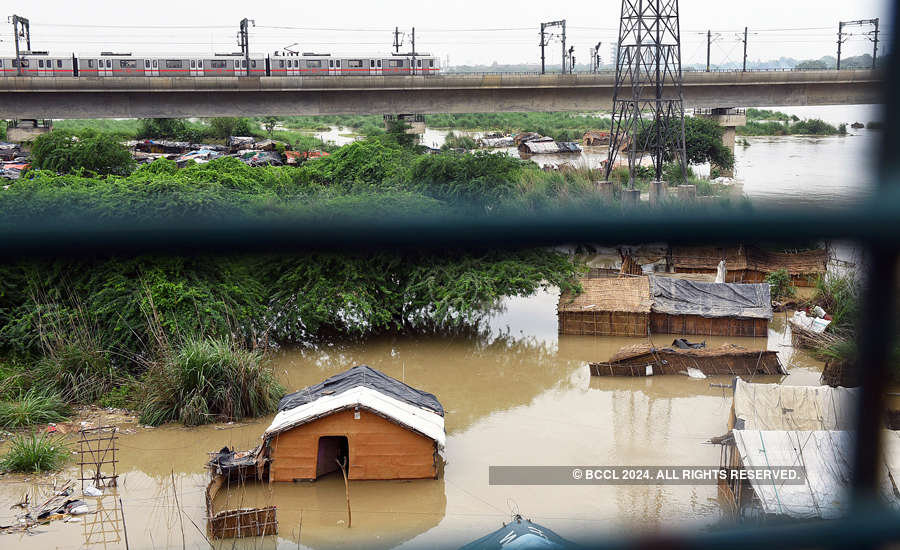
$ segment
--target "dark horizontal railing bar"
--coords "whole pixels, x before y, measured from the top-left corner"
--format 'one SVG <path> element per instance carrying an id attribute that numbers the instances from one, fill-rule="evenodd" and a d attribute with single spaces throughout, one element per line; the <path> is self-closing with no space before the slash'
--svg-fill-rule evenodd
<path id="1" fill-rule="evenodd" d="M 857 513 L 841 519 L 824 520 L 759 527 L 744 527 L 697 533 L 671 531 L 664 535 L 607 537 L 585 545 L 585 550 L 635 550 L 639 549 L 700 550 L 758 550 L 852 548 L 881 548 L 886 542 L 900 540 L 900 515 L 877 506 L 864 513 Z"/>
<path id="2" fill-rule="evenodd" d="M 900 219 L 898 201 L 886 196 L 875 204 L 850 210 L 833 211 L 789 210 L 743 212 L 739 211 L 668 210 L 606 211 L 508 217 L 480 215 L 476 217 L 449 216 L 377 219 L 369 217 L 335 221 L 311 220 L 161 220 L 152 224 L 123 222 L 24 220 L 2 232 L 0 243 L 0 261 L 13 261 L 28 257 L 37 257 L 95 254 L 129 254 L 152 253 L 178 254 L 249 252 L 301 252 L 307 250 L 363 250 L 404 247 L 441 250 L 449 246 L 467 248 L 551 246 L 578 243 L 610 244 L 648 242 L 692 243 L 738 241 L 807 241 L 817 239 L 846 239 L 891 246 L 900 244 Z"/>

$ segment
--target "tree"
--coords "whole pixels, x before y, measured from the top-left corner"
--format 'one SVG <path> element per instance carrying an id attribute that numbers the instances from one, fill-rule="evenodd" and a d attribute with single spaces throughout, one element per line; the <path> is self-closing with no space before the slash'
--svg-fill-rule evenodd
<path id="1" fill-rule="evenodd" d="M 227 117 L 217 117 L 210 120 L 211 133 L 214 137 L 221 138 L 226 138 L 230 136 L 248 136 L 253 134 L 249 119 L 245 118 Z"/>
<path id="2" fill-rule="evenodd" d="M 685 132 L 687 160 L 689 164 L 702 164 L 708 162 L 721 168 L 728 169 L 732 168 L 734 164 L 734 154 L 722 141 L 723 135 L 725 130 L 714 120 L 702 117 L 685 117 Z"/>
<path id="3" fill-rule="evenodd" d="M 273 136 L 274 130 L 280 120 L 276 117 L 272 117 L 270 116 L 263 119 L 263 124 L 268 136 L 269 136 L 270 140 Z"/>
<path id="4" fill-rule="evenodd" d="M 795 68 L 805 70 L 824 70 L 828 68 L 825 62 L 821 60 L 806 60 L 797 64 Z"/>
<path id="5" fill-rule="evenodd" d="M 63 173 L 67 173 L 82 169 L 105 175 L 127 175 L 134 169 L 134 162 L 129 151 L 112 136 L 91 132 L 85 132 L 79 135 L 62 131 L 55 131 L 42 135 L 35 139 L 31 158 L 33 167 Z"/>

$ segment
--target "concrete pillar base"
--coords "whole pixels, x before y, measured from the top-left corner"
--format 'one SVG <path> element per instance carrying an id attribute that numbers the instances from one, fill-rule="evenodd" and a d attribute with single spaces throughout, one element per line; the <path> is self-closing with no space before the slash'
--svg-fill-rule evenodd
<path id="1" fill-rule="evenodd" d="M 639 204 L 640 198 L 640 190 L 636 189 L 624 189 L 622 192 L 622 204 L 626 207 L 635 207 Z"/>
<path id="2" fill-rule="evenodd" d="M 593 183 L 594 191 L 598 193 L 606 200 L 610 202 L 614 199 L 614 183 L 609 181 L 594 181 Z"/>
<path id="3" fill-rule="evenodd" d="M 696 198 L 696 185 L 679 185 L 676 189 L 678 199 L 685 202 L 690 201 L 694 201 Z"/>
<path id="4" fill-rule="evenodd" d="M 662 203 L 666 199 L 667 183 L 664 181 L 651 181 L 649 185 L 649 202 L 651 206 L 656 206 Z"/>

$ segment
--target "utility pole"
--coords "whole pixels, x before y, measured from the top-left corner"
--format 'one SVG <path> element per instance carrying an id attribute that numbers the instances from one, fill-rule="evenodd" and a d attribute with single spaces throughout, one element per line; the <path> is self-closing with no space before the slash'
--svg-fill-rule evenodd
<path id="1" fill-rule="evenodd" d="M 246 17 L 240 21 L 239 32 L 239 44 L 246 66 L 245 72 L 248 77 L 250 75 L 249 29 L 250 24 L 255 25 L 255 20 L 250 20 Z"/>
<path id="2" fill-rule="evenodd" d="M 566 22 L 564 19 L 562 22 L 562 34 L 561 38 L 562 50 L 562 64 L 561 68 L 562 70 L 562 74 L 566 74 Z"/>
<path id="3" fill-rule="evenodd" d="M 26 42 L 26 52 L 31 52 L 30 31 L 30 24 L 28 19 L 16 15 L 12 15 L 8 19 L 13 24 L 14 30 L 17 71 L 17 75 L 21 76 L 22 72 L 22 65 L 21 52 L 19 42 L 20 37 L 24 37 Z"/>
<path id="4" fill-rule="evenodd" d="M 401 38 L 401 34 L 398 27 L 395 27 L 394 36 L 394 41 L 393 46 L 396 54 L 399 54 L 400 48 L 402 44 Z"/>
<path id="5" fill-rule="evenodd" d="M 566 20 L 560 20 L 556 21 L 541 23 L 540 28 L 541 67 L 541 74 L 545 74 L 546 63 L 545 48 L 549 43 L 553 35 L 547 36 L 546 29 L 550 27 L 562 27 L 562 67 L 563 73 L 565 73 L 566 57 L 566 41 L 565 30 Z"/>
<path id="6" fill-rule="evenodd" d="M 707 35 L 707 53 L 706 72 L 710 72 L 711 45 L 711 30 L 708 30 Z"/>
<path id="7" fill-rule="evenodd" d="M 863 26 L 870 25 L 874 27 L 874 31 L 868 33 L 874 37 L 868 39 L 874 42 L 872 66 L 874 70 L 877 55 L 877 51 L 879 30 L 879 18 L 871 19 L 847 21 L 843 21 L 839 22 L 839 28 L 837 44 L 837 58 L 836 69 L 840 70 L 841 66 L 842 45 L 845 41 L 843 29 L 848 26 Z"/>
<path id="8" fill-rule="evenodd" d="M 746 26 L 744 31 L 743 46 L 743 67 L 742 72 L 746 72 L 747 68 L 747 49 L 748 29 Z"/>
<path id="9" fill-rule="evenodd" d="M 412 53 L 411 70 L 412 74 L 416 74 L 416 68 L 415 64 L 416 60 L 415 27 L 412 27 L 411 40 Z"/>
<path id="10" fill-rule="evenodd" d="M 601 59 L 600 58 L 600 48 L 603 42 L 598 42 L 592 51 L 592 73 L 598 73 Z"/>
<path id="11" fill-rule="evenodd" d="M 575 50 L 574 46 L 570 46 L 568 53 L 568 65 L 570 74 L 574 73 L 575 62 L 575 58 L 574 51 Z"/>
<path id="12" fill-rule="evenodd" d="M 879 18 L 874 18 L 874 38 L 873 40 L 874 44 L 873 49 L 872 70 L 876 68 L 876 63 L 878 50 L 879 32 Z"/>

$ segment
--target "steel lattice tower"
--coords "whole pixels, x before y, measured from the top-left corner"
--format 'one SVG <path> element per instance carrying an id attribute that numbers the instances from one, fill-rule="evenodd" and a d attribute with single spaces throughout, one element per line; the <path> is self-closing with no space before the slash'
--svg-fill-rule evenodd
<path id="1" fill-rule="evenodd" d="M 686 162 L 679 17 L 678 0 L 622 0 L 620 26 L 616 59 L 616 81 L 614 91 L 609 160 L 604 174 L 608 179 L 619 151 L 628 149 L 629 188 L 633 190 L 635 169 L 641 155 L 645 153 L 652 155 L 656 181 L 661 181 L 664 161 L 678 159 L 682 168 L 682 176 L 686 181 Z"/>

